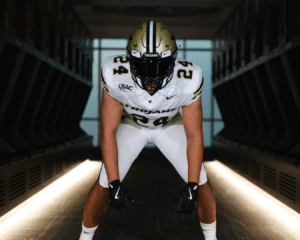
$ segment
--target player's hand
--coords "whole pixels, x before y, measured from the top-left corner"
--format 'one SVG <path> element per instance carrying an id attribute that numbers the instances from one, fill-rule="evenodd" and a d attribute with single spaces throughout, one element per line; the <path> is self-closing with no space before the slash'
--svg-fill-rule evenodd
<path id="1" fill-rule="evenodd" d="M 198 193 L 198 184 L 194 182 L 188 182 L 188 184 L 181 190 L 180 190 L 174 198 L 173 201 L 174 204 L 178 198 L 180 201 L 176 210 L 176 213 L 179 214 L 189 214 L 189 215 L 193 212 L 195 208 L 197 203 Z"/>
<path id="2" fill-rule="evenodd" d="M 116 180 L 109 183 L 109 196 L 110 202 L 112 207 L 117 209 L 121 209 L 121 210 L 128 207 L 128 205 L 126 202 L 126 197 L 130 200 L 128 201 L 134 202 L 129 192 L 120 182 L 120 180 Z"/>

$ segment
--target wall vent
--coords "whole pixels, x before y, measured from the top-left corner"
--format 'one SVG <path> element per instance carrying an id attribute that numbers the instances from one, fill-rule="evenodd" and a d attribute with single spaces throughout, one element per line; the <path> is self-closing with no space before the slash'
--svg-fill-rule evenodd
<path id="1" fill-rule="evenodd" d="M 251 163 L 251 177 L 252 177 L 257 180 L 260 181 L 261 181 L 261 164 L 259 162 L 252 160 Z"/>
<path id="2" fill-rule="evenodd" d="M 249 159 L 245 157 L 241 157 L 241 164 L 240 162 L 241 166 L 241 171 L 246 174 L 249 175 Z"/>
<path id="3" fill-rule="evenodd" d="M 263 184 L 264 184 L 269 187 L 275 190 L 276 190 L 276 170 L 273 168 L 269 167 L 265 165 L 264 164 L 263 173 Z"/>
<path id="4" fill-rule="evenodd" d="M 25 193 L 26 191 L 26 176 L 25 171 L 10 177 L 9 180 L 9 201 L 11 201 L 21 195 Z"/>
<path id="5" fill-rule="evenodd" d="M 65 169 L 69 167 L 71 164 L 71 160 L 74 158 L 70 159 L 66 159 L 65 162 Z"/>
<path id="6" fill-rule="evenodd" d="M 34 167 L 29 170 L 29 189 L 31 189 L 37 186 L 42 183 L 42 172 L 41 165 L 37 165 L 39 166 Z"/>
<path id="7" fill-rule="evenodd" d="M 280 194 L 281 194 L 294 201 L 296 201 L 296 178 L 293 177 L 282 172 L 279 172 L 279 190 Z"/>
<path id="8" fill-rule="evenodd" d="M 5 191 L 4 193 L 5 185 L 5 181 L 3 180 L 1 181 L 0 182 L 0 207 L 4 205 L 5 201 Z"/>
<path id="9" fill-rule="evenodd" d="M 44 163 L 44 180 L 47 180 L 53 177 L 53 160 L 51 160 L 49 161 Z"/>
<path id="10" fill-rule="evenodd" d="M 55 173 L 57 174 L 63 171 L 63 160 L 60 156 L 59 159 L 58 157 L 55 163 Z"/>

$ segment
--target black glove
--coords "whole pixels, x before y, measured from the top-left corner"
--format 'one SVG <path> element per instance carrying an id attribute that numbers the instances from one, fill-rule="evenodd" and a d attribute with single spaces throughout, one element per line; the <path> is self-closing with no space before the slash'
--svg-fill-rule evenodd
<path id="1" fill-rule="evenodd" d="M 180 201 L 178 206 L 176 210 L 176 213 L 181 214 L 188 214 L 190 215 L 194 210 L 197 202 L 198 194 L 198 184 L 194 182 L 188 182 L 188 183 L 183 189 L 179 191 L 177 195 L 174 197 L 173 202 L 173 203 L 177 202 L 175 201 L 180 198 Z"/>
<path id="2" fill-rule="evenodd" d="M 114 208 L 119 209 L 123 209 L 128 207 L 128 205 L 126 202 L 126 195 L 130 201 L 133 202 L 134 202 L 129 192 L 120 182 L 120 180 L 116 180 L 109 183 L 109 198 L 111 202 L 111 206 Z"/>

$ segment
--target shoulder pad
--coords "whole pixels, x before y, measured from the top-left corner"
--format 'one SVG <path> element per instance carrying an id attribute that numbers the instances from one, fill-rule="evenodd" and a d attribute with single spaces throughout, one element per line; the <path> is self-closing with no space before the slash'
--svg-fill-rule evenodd
<path id="1" fill-rule="evenodd" d="M 197 100 L 200 96 L 202 91 L 203 85 L 203 81 L 202 72 L 201 68 L 197 65 L 183 59 L 178 59 L 175 66 L 174 70 L 176 75 L 177 88 L 183 95 L 184 102 L 183 106 L 188 105 L 193 102 Z"/>
<path id="2" fill-rule="evenodd" d="M 118 68 L 116 68 L 121 66 L 119 65 L 124 65 L 123 69 L 124 69 L 128 72 L 130 71 L 128 61 L 125 54 L 121 54 L 123 55 L 114 55 L 107 58 L 105 60 L 103 63 L 100 74 L 100 79 L 102 84 L 106 91 L 108 91 L 108 92 L 113 89 L 118 85 L 117 83 L 117 79 L 119 79 L 121 75 L 115 74 L 114 73 L 114 72 L 118 72 Z"/>
<path id="3" fill-rule="evenodd" d="M 203 82 L 202 77 L 202 72 L 201 68 L 197 65 L 191 62 L 179 58 L 176 62 L 176 64 L 174 70 L 174 74 L 176 74 L 176 78 L 178 79 L 178 86 L 182 89 L 182 93 L 185 94 L 197 93 L 199 90 Z"/>

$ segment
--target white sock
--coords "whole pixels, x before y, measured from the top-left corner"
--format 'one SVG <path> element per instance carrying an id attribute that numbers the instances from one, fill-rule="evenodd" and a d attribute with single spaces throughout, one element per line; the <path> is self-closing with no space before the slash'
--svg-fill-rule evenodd
<path id="1" fill-rule="evenodd" d="M 200 222 L 200 225 L 203 231 L 204 237 L 205 235 L 205 240 L 217 240 L 216 235 L 216 221 L 210 224 L 208 224 Z"/>
<path id="2" fill-rule="evenodd" d="M 84 227 L 83 222 L 82 224 L 82 231 L 80 237 L 80 239 L 78 240 L 92 240 L 93 238 L 94 233 L 98 227 L 98 225 L 92 228 L 88 228 Z"/>

